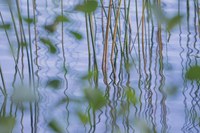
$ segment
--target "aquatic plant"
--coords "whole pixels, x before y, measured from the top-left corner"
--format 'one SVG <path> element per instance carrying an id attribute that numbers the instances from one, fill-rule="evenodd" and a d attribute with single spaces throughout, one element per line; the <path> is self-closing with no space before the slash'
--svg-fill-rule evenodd
<path id="1" fill-rule="evenodd" d="M 39 88 L 48 88 L 44 95 L 48 95 L 49 91 L 54 94 L 59 95 L 59 99 L 50 98 L 57 101 L 52 110 L 58 110 L 64 106 L 66 110 L 67 127 L 69 124 L 69 113 L 73 112 L 85 129 L 89 128 L 89 132 L 95 132 L 103 116 L 105 116 L 106 131 L 117 132 L 129 132 L 133 131 L 152 132 L 169 132 L 167 113 L 168 115 L 168 109 L 167 98 L 176 94 L 183 88 L 184 105 L 187 100 L 188 86 L 192 87 L 189 95 L 192 99 L 191 103 L 194 108 L 186 112 L 189 117 L 185 124 L 191 124 L 190 120 L 192 120 L 198 128 L 199 121 L 194 116 L 199 117 L 195 107 L 197 108 L 199 99 L 198 92 L 199 85 L 200 75 L 198 57 L 199 52 L 198 43 L 200 32 L 199 1 L 197 0 L 192 1 L 194 5 L 194 28 L 190 29 L 190 7 L 191 1 L 186 0 L 186 14 L 182 14 L 180 10 L 182 1 L 178 0 L 178 10 L 176 14 L 169 16 L 162 4 L 162 0 L 144 0 L 140 1 L 122 0 L 84 0 L 78 3 L 66 11 L 64 0 L 54 1 L 59 10 L 55 12 L 56 16 L 50 16 L 48 21 L 41 25 L 38 19 L 39 14 L 36 0 L 31 1 L 27 0 L 25 10 L 22 6 L 20 0 L 13 1 L 4 1 L 8 8 L 8 13 L 10 16 L 10 22 L 5 21 L 6 18 L 0 10 L 0 28 L 4 33 L 8 43 L 15 69 L 11 87 L 5 79 L 4 67 L 0 64 L 0 86 L 1 92 L 5 98 L 5 102 L 8 96 L 10 100 L 10 113 L 6 116 L 5 104 L 1 110 L 0 125 L 0 131 L 11 132 L 16 124 L 17 119 L 16 114 L 20 112 L 22 124 L 24 112 L 29 109 L 31 125 L 31 132 L 38 132 L 37 126 L 39 118 L 40 103 L 42 99 Z M 87 66 L 85 75 L 76 74 L 80 76 L 76 82 L 80 85 L 81 93 L 77 96 L 68 94 L 68 78 L 71 78 L 70 71 L 70 66 L 66 56 L 68 46 L 65 37 L 71 37 L 82 45 L 86 42 L 87 48 Z M 169 83 L 166 74 L 171 69 L 168 60 L 168 44 L 176 29 L 180 30 L 179 37 L 180 48 L 182 49 L 180 54 L 182 70 L 183 87 L 178 85 L 173 85 Z M 63 68 L 55 75 L 48 76 L 48 70 L 42 73 L 46 74 L 45 81 L 40 79 L 42 67 L 40 63 L 41 53 L 52 58 L 59 58 L 60 60 L 54 64 L 61 65 L 58 69 Z M 63 123 L 61 119 L 50 114 L 50 118 L 46 121 L 46 126 L 54 132 L 62 133 L 69 129 L 64 129 Z M 77 21 L 71 17 L 72 13 L 82 15 L 84 19 L 84 30 L 80 31 L 75 27 L 71 26 Z M 182 44 L 182 36 L 184 28 L 182 25 L 186 19 L 186 28 L 188 32 L 186 46 Z M 190 39 L 192 30 L 195 30 L 194 45 L 190 46 Z M 156 126 L 158 121 L 156 118 L 157 112 L 161 112 L 159 115 L 160 128 Z M 46 53 L 40 52 L 43 47 Z M 59 92 L 64 90 L 64 96 Z M 57 75 L 62 75 L 63 80 Z M 192 63 L 192 58 L 194 56 L 194 63 Z M 14 37 L 8 34 L 13 33 Z M 190 54 L 196 51 L 195 55 Z M 183 53 L 187 53 L 185 58 Z M 120 129 L 123 124 L 124 129 Z M 187 47 L 187 51 L 183 48 Z M 71 106 L 73 111 L 70 110 Z"/>

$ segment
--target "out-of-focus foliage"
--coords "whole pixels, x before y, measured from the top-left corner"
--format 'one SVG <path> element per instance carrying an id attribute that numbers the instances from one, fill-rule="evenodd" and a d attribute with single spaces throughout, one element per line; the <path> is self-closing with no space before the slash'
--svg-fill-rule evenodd
<path id="1" fill-rule="evenodd" d="M 89 118 L 88 118 L 87 114 L 83 113 L 80 111 L 77 113 L 79 118 L 84 125 L 85 125 L 89 122 Z"/>
<path id="2" fill-rule="evenodd" d="M 70 32 L 74 38 L 78 40 L 82 40 L 83 37 L 82 36 L 79 32 L 71 31 Z"/>
<path id="3" fill-rule="evenodd" d="M 50 39 L 42 38 L 41 36 L 40 41 L 49 48 L 49 52 L 53 54 L 56 54 L 57 50 L 57 49 Z"/>
<path id="4" fill-rule="evenodd" d="M 63 22 L 64 23 L 70 22 L 70 19 L 65 16 L 59 15 L 57 15 L 52 23 L 49 24 L 44 26 L 44 29 L 49 32 L 52 33 L 54 33 L 57 29 L 58 25 Z"/>
<path id="5" fill-rule="evenodd" d="M 186 79 L 191 80 L 193 80 L 200 81 L 200 66 L 192 66 L 186 73 L 185 75 Z"/>
<path id="6" fill-rule="evenodd" d="M 156 133 L 156 131 L 152 130 L 146 122 L 142 119 L 140 119 L 136 118 L 135 121 L 135 123 L 137 127 L 137 131 L 143 133 Z"/>
<path id="7" fill-rule="evenodd" d="M 0 29 L 8 30 L 11 29 L 11 25 L 8 23 L 4 24 L 0 24 Z"/>
<path id="8" fill-rule="evenodd" d="M 136 105 L 137 104 L 137 100 L 135 92 L 130 88 L 127 88 L 126 92 L 127 100 L 130 102 L 134 105 Z"/>
<path id="9" fill-rule="evenodd" d="M 83 3 L 76 6 L 75 9 L 75 10 L 80 11 L 86 13 L 90 13 L 94 12 L 97 8 L 98 7 L 98 3 L 97 0 L 87 0 L 89 1 L 84 1 Z"/>
<path id="10" fill-rule="evenodd" d="M 172 17 L 169 17 L 165 14 L 167 13 L 164 13 L 163 9 L 160 8 L 162 7 L 155 5 L 151 5 L 149 6 L 153 9 L 153 13 L 155 17 L 159 24 L 164 24 L 166 26 L 166 30 L 169 31 L 170 31 L 176 26 L 181 23 L 182 19 L 183 19 L 183 15 L 176 14 L 176 15 Z"/>
<path id="11" fill-rule="evenodd" d="M 25 17 L 23 19 L 26 23 L 31 24 L 35 23 L 35 20 L 33 18 L 29 18 Z"/>
<path id="12" fill-rule="evenodd" d="M 16 120 L 14 119 L 16 118 L 12 117 L 8 116 L 10 117 L 0 117 L 0 132 L 3 133 L 11 133 L 15 125 Z"/>
<path id="13" fill-rule="evenodd" d="M 103 93 L 98 89 L 92 89 L 88 88 L 90 89 L 85 89 L 84 92 L 85 97 L 90 105 L 94 110 L 97 110 L 101 108 L 106 105 L 107 102 L 104 96 L 103 97 Z"/>
<path id="14" fill-rule="evenodd" d="M 48 88 L 49 87 L 53 89 L 60 89 L 61 87 L 61 81 L 57 78 L 52 79 L 48 80 L 46 84 Z"/>
<path id="15" fill-rule="evenodd" d="M 48 124 L 49 128 L 56 133 L 64 133 L 63 129 L 60 125 L 56 120 L 51 120 Z"/>

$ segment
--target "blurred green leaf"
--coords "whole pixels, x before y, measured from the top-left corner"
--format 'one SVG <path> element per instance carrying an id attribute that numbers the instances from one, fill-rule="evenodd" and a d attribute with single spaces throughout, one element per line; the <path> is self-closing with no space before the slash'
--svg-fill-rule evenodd
<path id="1" fill-rule="evenodd" d="M 0 117 L 0 132 L 3 133 L 11 133 L 15 125 L 16 120 L 15 119 L 14 117 Z"/>
<path id="2" fill-rule="evenodd" d="M 150 6 L 152 8 L 153 12 L 154 15 L 159 24 L 164 24 L 166 25 L 166 29 L 169 31 L 173 29 L 174 27 L 180 23 L 181 23 L 183 16 L 181 15 L 176 15 L 171 18 L 167 17 L 167 16 L 166 14 L 160 6 L 154 4 Z"/>
<path id="3" fill-rule="evenodd" d="M 35 19 L 29 18 L 24 17 L 23 19 L 26 23 L 30 24 L 35 23 L 34 20 Z"/>
<path id="4" fill-rule="evenodd" d="M 70 21 L 66 16 L 58 15 L 56 18 L 54 23 L 59 22 L 70 22 Z"/>
<path id="5" fill-rule="evenodd" d="M 168 31 L 172 30 L 175 26 L 181 23 L 183 16 L 179 15 L 177 15 L 175 16 L 170 19 L 168 19 L 167 24 L 167 29 Z"/>
<path id="6" fill-rule="evenodd" d="M 26 47 L 27 45 L 27 43 L 23 42 L 22 42 L 19 44 L 23 47 Z"/>
<path id="7" fill-rule="evenodd" d="M 178 87 L 176 86 L 172 86 L 172 85 L 166 89 L 166 94 L 170 96 L 175 96 L 178 92 Z"/>
<path id="8" fill-rule="evenodd" d="M 139 130 L 138 131 L 142 133 L 157 133 L 156 129 L 152 130 L 152 129 L 149 125 L 145 120 L 136 118 L 135 121 L 136 126 Z"/>
<path id="9" fill-rule="evenodd" d="M 133 67 L 133 63 L 131 63 L 127 61 L 125 61 L 125 67 L 126 71 L 130 72 L 131 68 Z"/>
<path id="10" fill-rule="evenodd" d="M 0 24 L 0 29 L 8 30 L 11 29 L 11 25 L 7 23 L 5 24 Z"/>
<path id="11" fill-rule="evenodd" d="M 56 120 L 53 120 L 49 122 L 48 125 L 50 129 L 57 133 L 63 133 L 63 129 L 62 128 L 58 123 Z"/>
<path id="12" fill-rule="evenodd" d="M 189 69 L 186 73 L 185 75 L 186 79 L 190 80 L 194 80 L 199 81 L 200 79 L 200 66 L 193 66 L 190 68 Z"/>
<path id="13" fill-rule="evenodd" d="M 90 13 L 94 12 L 97 8 L 98 7 L 98 3 L 97 0 L 90 0 L 83 2 L 83 3 L 76 6 L 75 9 L 75 10 L 80 11 L 86 13 Z"/>
<path id="14" fill-rule="evenodd" d="M 87 102 L 85 98 L 83 97 L 77 97 L 73 96 L 71 97 L 67 97 L 60 99 L 57 103 L 56 101 L 55 107 L 62 106 L 64 104 L 69 104 L 69 102 L 72 103 L 78 104 L 82 104 L 86 102 Z"/>
<path id="15" fill-rule="evenodd" d="M 51 79 L 47 82 L 47 86 L 52 88 L 55 89 L 59 89 L 61 85 L 61 81 L 58 79 Z"/>
<path id="16" fill-rule="evenodd" d="M 126 115 L 129 110 L 129 106 L 127 102 L 126 101 L 122 101 L 120 105 L 119 111 L 118 112 L 118 116 Z"/>
<path id="17" fill-rule="evenodd" d="M 77 32 L 73 31 L 70 31 L 70 32 L 73 36 L 74 37 L 78 40 L 81 40 L 83 38 L 81 34 Z"/>
<path id="18" fill-rule="evenodd" d="M 56 48 L 50 40 L 45 38 L 40 38 L 40 41 L 47 46 L 48 46 L 48 47 L 50 51 L 50 53 L 54 54 L 58 51 L 57 50 Z"/>
<path id="19" fill-rule="evenodd" d="M 137 103 L 137 99 L 134 91 L 132 90 L 134 89 L 128 88 L 127 87 L 126 93 L 128 101 L 129 101 L 134 105 L 138 104 Z"/>
<path id="20" fill-rule="evenodd" d="M 65 98 L 63 98 L 60 100 L 55 104 L 56 106 L 54 107 L 57 107 L 67 103 L 69 103 L 70 99 L 67 97 Z"/>
<path id="21" fill-rule="evenodd" d="M 56 31 L 58 23 L 54 23 L 52 24 L 46 25 L 45 24 L 44 29 L 51 33 L 54 33 Z"/>
<path id="22" fill-rule="evenodd" d="M 152 8 L 154 15 L 155 16 L 157 21 L 161 24 L 167 21 L 167 19 L 164 12 L 163 11 L 160 6 L 159 6 L 155 4 L 154 4 L 150 6 Z"/>
<path id="23" fill-rule="evenodd" d="M 92 78 L 94 74 L 92 71 L 89 71 L 87 74 L 82 77 L 82 80 L 88 80 L 92 79 Z"/>
<path id="24" fill-rule="evenodd" d="M 56 16 L 55 20 L 50 24 L 44 26 L 44 29 L 51 33 L 54 33 L 57 29 L 57 25 L 58 27 L 59 23 L 64 22 L 70 22 L 70 20 L 66 17 L 61 15 L 57 15 L 59 16 Z"/>
<path id="25" fill-rule="evenodd" d="M 82 123 L 85 125 L 89 122 L 89 119 L 87 115 L 79 111 L 78 114 L 78 116 Z"/>
<path id="26" fill-rule="evenodd" d="M 106 105 L 107 102 L 104 96 L 103 97 L 103 93 L 98 89 L 85 89 L 84 92 L 86 98 L 89 103 L 94 110 L 97 110 L 101 108 Z"/>

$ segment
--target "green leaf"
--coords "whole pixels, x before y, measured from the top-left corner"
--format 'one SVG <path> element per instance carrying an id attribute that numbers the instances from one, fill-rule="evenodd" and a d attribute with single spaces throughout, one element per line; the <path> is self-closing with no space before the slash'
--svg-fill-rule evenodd
<path id="1" fill-rule="evenodd" d="M 66 16 L 58 15 L 55 20 L 55 24 L 57 22 L 69 22 L 69 20 Z"/>
<path id="2" fill-rule="evenodd" d="M 130 72 L 131 68 L 133 67 L 133 63 L 126 61 L 125 62 L 125 67 L 126 71 Z"/>
<path id="3" fill-rule="evenodd" d="M 26 23 L 30 24 L 34 23 L 34 19 L 30 18 L 23 18 L 23 19 Z"/>
<path id="4" fill-rule="evenodd" d="M 50 53 L 54 54 L 58 51 L 57 50 L 56 48 L 50 40 L 45 38 L 40 38 L 40 41 L 47 46 L 48 46 L 48 47 L 50 51 Z"/>
<path id="5" fill-rule="evenodd" d="M 57 133 L 63 133 L 62 127 L 60 126 L 56 120 L 53 120 L 49 122 L 48 125 L 51 129 L 52 130 Z"/>
<path id="6" fill-rule="evenodd" d="M 159 24 L 160 23 L 161 24 L 167 21 L 167 16 L 166 18 L 165 14 L 161 8 L 162 7 L 158 7 L 160 6 L 153 4 L 155 5 L 152 5 L 150 6 L 153 11 L 155 17 Z"/>
<path id="7" fill-rule="evenodd" d="M 55 20 L 50 24 L 44 26 L 44 29 L 51 33 L 54 33 L 57 29 L 57 25 L 58 27 L 59 23 L 64 22 L 70 22 L 68 18 L 64 16 L 60 15 L 59 15 L 57 16 L 56 16 Z"/>
<path id="8" fill-rule="evenodd" d="M 200 79 L 200 66 L 193 66 L 186 72 L 185 76 L 187 80 L 192 80 L 193 81 L 194 80 L 199 81 Z"/>
<path id="9" fill-rule="evenodd" d="M 47 86 L 52 88 L 55 89 L 59 89 L 61 85 L 61 81 L 58 79 L 52 79 L 47 82 Z"/>
<path id="10" fill-rule="evenodd" d="M 89 71 L 86 76 L 85 74 L 82 78 L 82 80 L 91 80 L 94 74 L 92 71 Z"/>
<path id="11" fill-rule="evenodd" d="M 100 90 L 96 89 L 85 89 L 84 92 L 86 98 L 89 103 L 94 110 L 97 110 L 101 108 L 106 105 L 107 102 L 104 96 L 103 95 L 103 94 Z"/>
<path id="12" fill-rule="evenodd" d="M 157 133 L 156 129 L 152 130 L 152 129 L 146 121 L 142 119 L 135 118 L 134 122 L 136 126 L 136 130 L 141 132 L 142 133 Z"/>
<path id="13" fill-rule="evenodd" d="M 7 23 L 8 24 L 0 24 L 0 29 L 8 30 L 11 29 L 11 25 Z"/>
<path id="14" fill-rule="evenodd" d="M 11 133 L 15 125 L 16 120 L 15 119 L 14 117 L 0 117 L 0 132 L 3 133 Z"/>
<path id="15" fill-rule="evenodd" d="M 90 1 L 86 1 L 81 4 L 77 5 L 75 8 L 75 10 L 80 11 L 86 13 L 90 13 L 94 12 L 97 8 L 98 7 L 98 3 L 97 0 L 88 0 Z"/>
<path id="16" fill-rule="evenodd" d="M 51 33 L 54 33 L 56 31 L 58 23 L 54 23 L 52 24 L 46 25 L 45 24 L 44 29 Z"/>
<path id="17" fill-rule="evenodd" d="M 179 15 L 175 15 L 177 16 L 172 17 L 174 18 L 168 19 L 167 24 L 167 29 L 168 31 L 172 30 L 175 26 L 181 23 L 183 16 Z"/>
<path id="18" fill-rule="evenodd" d="M 23 42 L 22 42 L 19 44 L 23 47 L 26 47 L 27 45 L 27 43 Z"/>
<path id="19" fill-rule="evenodd" d="M 70 32 L 73 36 L 74 37 L 78 40 L 81 40 L 83 38 L 81 34 L 77 32 L 73 31 L 70 31 Z"/>
<path id="20" fill-rule="evenodd" d="M 85 125 L 89 122 L 89 119 L 87 115 L 81 112 L 78 112 L 78 116 L 82 123 Z"/>
<path id="21" fill-rule="evenodd" d="M 176 86 L 171 85 L 170 87 L 166 88 L 166 94 L 170 96 L 176 96 L 177 93 L 178 95 L 178 87 Z"/>
<path id="22" fill-rule="evenodd" d="M 138 104 L 137 103 L 137 99 L 135 93 L 131 88 L 127 88 L 126 93 L 128 101 L 129 101 L 134 105 Z"/>

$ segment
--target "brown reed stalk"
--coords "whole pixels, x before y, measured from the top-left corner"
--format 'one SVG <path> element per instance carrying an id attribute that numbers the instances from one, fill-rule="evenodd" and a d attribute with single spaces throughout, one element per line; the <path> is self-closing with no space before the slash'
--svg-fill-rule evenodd
<path id="1" fill-rule="evenodd" d="M 146 71 L 146 64 L 147 60 L 146 62 L 145 49 L 144 45 L 145 41 L 144 43 L 145 32 L 145 28 L 144 30 L 145 26 L 145 12 L 146 2 L 147 1 L 143 0 L 142 14 L 142 53 L 144 64 L 144 70 Z M 144 73 L 147 75 L 146 72 Z"/>
<path id="2" fill-rule="evenodd" d="M 107 62 L 108 48 L 109 34 L 109 29 L 111 21 L 111 14 L 112 4 L 112 0 L 110 0 L 109 5 L 108 11 L 108 15 L 106 29 L 106 34 L 105 39 L 103 52 L 102 67 L 103 75 L 106 76 L 107 74 L 106 70 L 107 68 Z"/>
<path id="3" fill-rule="evenodd" d="M 114 33 L 113 34 L 112 47 L 110 60 L 112 65 L 114 77 L 114 81 L 115 81 L 116 75 L 115 70 L 116 72 L 114 62 L 114 56 L 116 44 L 117 31 L 118 27 L 118 22 L 120 14 L 120 9 L 122 0 L 120 0 L 119 3 L 117 13 L 115 20 Z"/>

